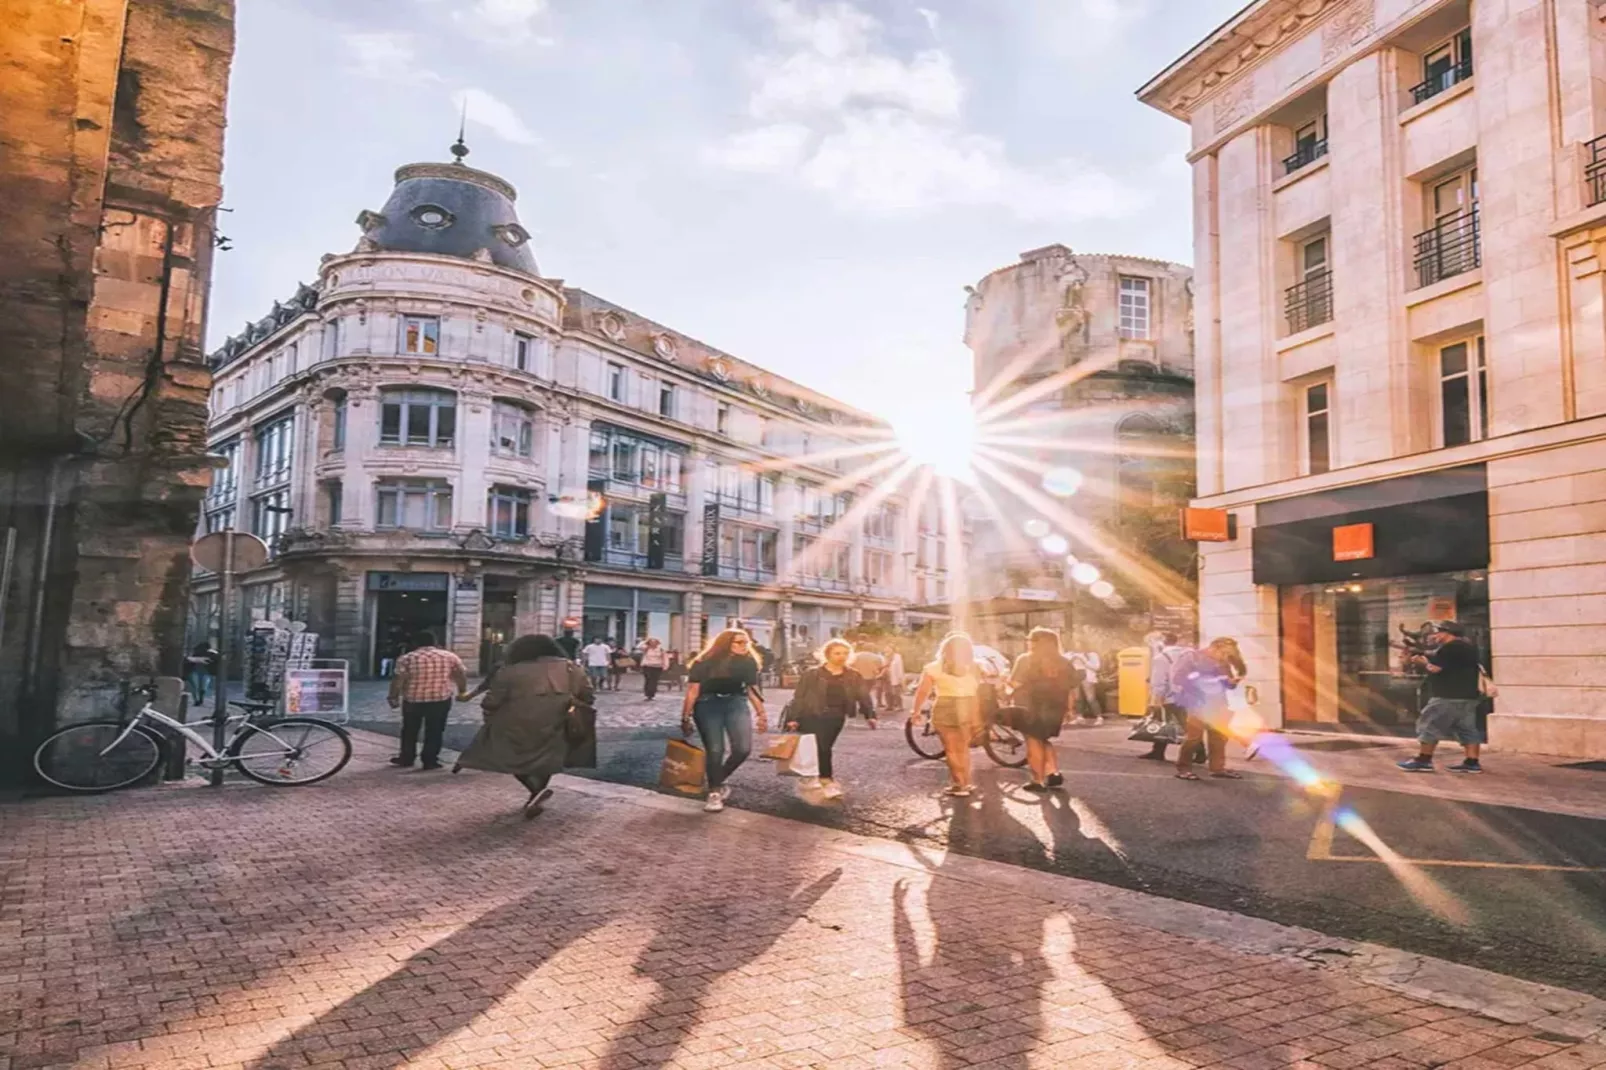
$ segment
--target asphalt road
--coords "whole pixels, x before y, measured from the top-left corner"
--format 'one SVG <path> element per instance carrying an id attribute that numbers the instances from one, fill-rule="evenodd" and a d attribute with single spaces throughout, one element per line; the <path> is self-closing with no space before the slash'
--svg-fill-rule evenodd
<path id="1" fill-rule="evenodd" d="M 1143 745 L 1106 752 L 1078 749 L 1078 737 L 1107 746 L 1121 739 L 1124 727 L 1067 733 L 1059 750 L 1067 788 L 1044 799 L 1020 790 L 1024 772 L 995 767 L 979 749 L 973 753 L 980 793 L 964 802 L 941 797 L 945 769 L 910 752 L 898 724 L 873 732 L 856 723 L 837 746 L 837 773 L 848 797 L 833 803 L 799 797 L 797 781 L 776 775 L 774 763 L 752 760 L 733 779 L 732 806 L 872 836 L 918 840 L 977 856 L 1253 915 L 1350 939 L 1370 941 L 1606 996 L 1606 821 L 1361 788 L 1344 788 L 1336 813 L 1358 817 L 1335 824 L 1333 802 L 1300 795 L 1286 779 L 1246 765 L 1244 781 L 1179 782 L 1165 765 L 1135 759 Z M 598 779 L 655 787 L 665 742 L 678 729 L 603 729 Z M 1389 866 L 1353 830 L 1400 858 L 1441 864 Z M 460 750 L 473 735 L 473 724 L 453 724 L 447 742 Z M 353 725 L 395 734 L 395 723 L 367 722 Z M 509 782 L 510 806 L 522 799 L 522 789 Z"/>

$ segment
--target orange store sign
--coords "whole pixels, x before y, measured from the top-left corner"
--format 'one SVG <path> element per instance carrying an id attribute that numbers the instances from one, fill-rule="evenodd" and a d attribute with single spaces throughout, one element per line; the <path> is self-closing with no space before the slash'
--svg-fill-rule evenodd
<path id="1" fill-rule="evenodd" d="M 1374 557 L 1374 532 L 1372 523 L 1363 523 L 1336 527 L 1333 530 L 1333 560 L 1338 561 L 1347 561 L 1369 559 Z"/>
<path id="2" fill-rule="evenodd" d="M 1223 542 L 1231 541 L 1232 535 L 1229 512 L 1224 509 L 1196 508 L 1184 508 L 1182 516 L 1183 540 Z"/>

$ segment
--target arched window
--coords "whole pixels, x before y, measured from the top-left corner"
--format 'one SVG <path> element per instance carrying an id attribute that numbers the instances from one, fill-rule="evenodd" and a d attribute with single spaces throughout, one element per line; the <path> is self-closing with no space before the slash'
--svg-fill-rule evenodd
<path id="1" fill-rule="evenodd" d="M 382 445 L 449 447 L 455 442 L 456 395 L 449 391 L 432 389 L 386 388 L 381 393 L 381 418 L 380 441 Z"/>

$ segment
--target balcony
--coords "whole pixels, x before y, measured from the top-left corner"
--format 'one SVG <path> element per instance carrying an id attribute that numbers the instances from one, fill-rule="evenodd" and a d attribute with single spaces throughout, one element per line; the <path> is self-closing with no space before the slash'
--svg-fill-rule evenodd
<path id="1" fill-rule="evenodd" d="M 1459 83 L 1469 80 L 1473 75 L 1473 62 L 1469 57 L 1431 74 L 1424 81 L 1412 87 L 1410 91 L 1414 104 L 1418 105 L 1448 90 Z"/>
<path id="2" fill-rule="evenodd" d="M 766 569 L 720 563 L 717 570 L 718 578 L 756 584 L 771 585 L 776 582 L 777 574 L 773 568 Z"/>
<path id="3" fill-rule="evenodd" d="M 817 575 L 799 575 L 795 582 L 798 587 L 810 590 L 824 592 L 839 592 L 846 593 L 852 590 L 851 581 Z"/>
<path id="4" fill-rule="evenodd" d="M 1332 272 L 1329 268 L 1306 275 L 1305 280 L 1285 290 L 1285 313 L 1289 334 L 1296 334 L 1329 321 L 1333 318 Z"/>
<path id="5" fill-rule="evenodd" d="M 1584 169 L 1584 174 L 1587 190 L 1587 206 L 1593 206 L 1606 201 L 1606 135 L 1585 143 L 1585 147 L 1588 153 Z"/>
<path id="6" fill-rule="evenodd" d="M 1481 250 L 1479 212 L 1476 207 L 1444 220 L 1431 229 L 1415 236 L 1415 262 L 1419 289 L 1481 266 Z"/>
<path id="7" fill-rule="evenodd" d="M 1300 143 L 1294 153 L 1284 158 L 1285 175 L 1292 174 L 1312 164 L 1317 160 L 1326 156 L 1328 152 L 1328 140 L 1324 138 L 1317 140 L 1307 140 Z"/>

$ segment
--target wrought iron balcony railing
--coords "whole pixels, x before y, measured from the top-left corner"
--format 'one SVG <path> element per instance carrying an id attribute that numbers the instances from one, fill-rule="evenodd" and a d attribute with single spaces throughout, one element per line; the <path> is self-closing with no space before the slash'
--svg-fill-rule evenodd
<path id="1" fill-rule="evenodd" d="M 1326 138 L 1313 141 L 1308 140 L 1299 144 L 1294 153 L 1284 158 L 1285 174 L 1292 174 L 1315 162 L 1316 160 L 1326 156 L 1328 152 L 1328 142 Z"/>
<path id="2" fill-rule="evenodd" d="M 1446 219 L 1415 237 L 1415 264 L 1419 287 L 1426 287 L 1447 278 L 1475 269 L 1481 265 L 1479 209 L 1475 208 Z"/>
<path id="3" fill-rule="evenodd" d="M 1307 275 L 1303 281 L 1285 290 L 1285 311 L 1289 332 L 1295 334 L 1330 321 L 1333 317 L 1332 273 L 1329 268 Z"/>
<path id="4" fill-rule="evenodd" d="M 1471 78 L 1473 74 L 1473 63 L 1469 57 L 1430 76 L 1410 90 L 1414 104 L 1420 104 Z"/>
<path id="5" fill-rule="evenodd" d="M 1606 135 L 1585 143 L 1588 154 L 1585 164 L 1584 173 L 1587 190 L 1589 207 L 1606 201 Z"/>

